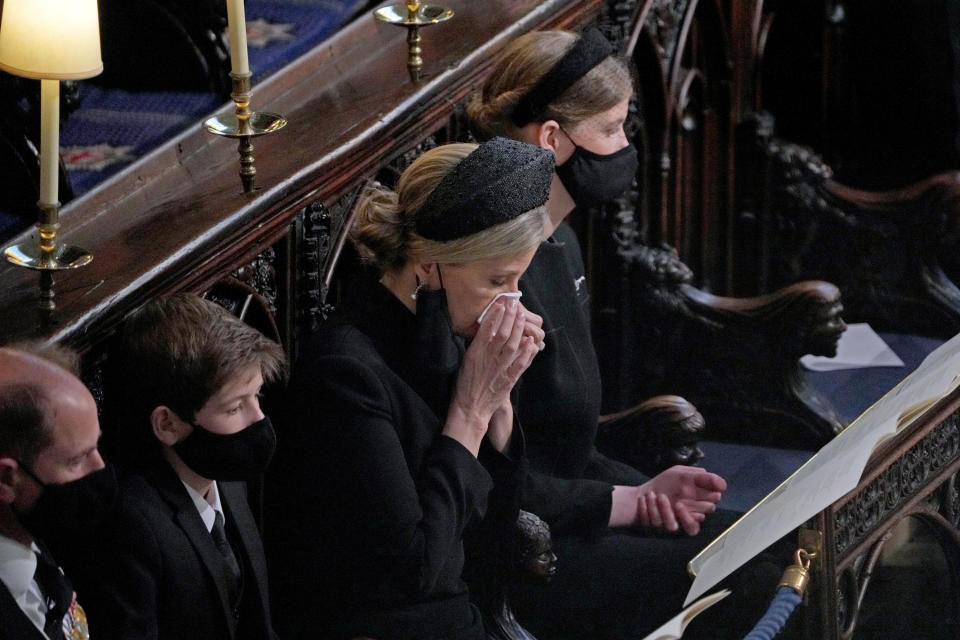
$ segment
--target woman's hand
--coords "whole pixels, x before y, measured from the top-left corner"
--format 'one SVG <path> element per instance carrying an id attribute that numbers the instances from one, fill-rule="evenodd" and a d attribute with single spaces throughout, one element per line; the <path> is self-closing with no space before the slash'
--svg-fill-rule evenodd
<path id="1" fill-rule="evenodd" d="M 507 399 L 499 408 L 495 410 L 491 418 L 487 432 L 487 437 L 494 448 L 501 453 L 505 451 L 508 446 L 512 434 L 513 424 L 513 408 L 508 395 Z"/>
<path id="2" fill-rule="evenodd" d="M 609 526 L 629 526 L 638 525 L 650 528 L 662 528 L 668 531 L 676 531 L 682 528 L 688 535 L 696 535 L 707 515 L 714 512 L 726 486 L 724 478 L 697 467 L 675 465 L 638 487 L 615 486 Z"/>
<path id="3" fill-rule="evenodd" d="M 443 433 L 459 441 L 475 455 L 495 413 L 509 402 L 509 394 L 519 377 L 527 368 L 538 351 L 534 336 L 523 334 L 529 330 L 527 315 L 514 298 L 507 301 L 498 301 L 484 319 L 476 335 L 467 350 L 458 377 L 456 387 Z M 505 442 L 509 440 L 509 433 L 503 439 L 502 415 L 498 417 L 496 440 Z M 509 426 L 512 431 L 512 409 Z"/>
<path id="4" fill-rule="evenodd" d="M 519 303 L 520 308 L 523 312 L 525 316 L 525 323 L 523 335 L 531 337 L 538 346 L 544 342 L 545 337 L 545 333 L 542 328 L 543 322 L 543 318 L 525 308 L 522 303 Z"/>

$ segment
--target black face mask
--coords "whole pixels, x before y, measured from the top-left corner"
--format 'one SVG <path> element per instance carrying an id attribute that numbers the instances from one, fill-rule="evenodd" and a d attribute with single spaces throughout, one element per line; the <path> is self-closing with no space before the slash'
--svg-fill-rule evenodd
<path id="1" fill-rule="evenodd" d="M 636 176 L 638 165 L 638 156 L 636 148 L 632 144 L 611 154 L 604 155 L 593 153 L 575 143 L 575 150 L 572 156 L 562 165 L 556 167 L 556 173 L 578 207 L 587 208 L 610 201 L 624 193 L 630 186 Z"/>
<path id="2" fill-rule="evenodd" d="M 211 432 L 197 424 L 192 424 L 193 432 L 184 439 L 172 446 L 175 452 L 191 470 L 205 478 L 224 481 L 247 480 L 264 471 L 272 459 L 276 446 L 276 435 L 269 418 L 265 416 L 262 420 L 253 423 L 242 430 L 232 434 L 218 434 Z"/>
<path id="3" fill-rule="evenodd" d="M 416 303 L 417 330 L 414 347 L 421 358 L 424 368 L 433 373 L 446 374 L 456 371 L 460 364 L 465 348 L 464 340 L 455 334 L 448 311 L 446 293 L 444 288 L 433 291 L 422 288 L 418 291 Z"/>
<path id="4" fill-rule="evenodd" d="M 56 484 L 43 482 L 26 466 L 21 463 L 20 468 L 43 488 L 41 495 L 28 511 L 20 515 L 21 521 L 30 532 L 43 540 L 51 542 L 55 539 L 94 533 L 115 503 L 118 492 L 116 475 L 112 466 L 108 464 L 102 469 L 91 473 L 71 482 Z"/>

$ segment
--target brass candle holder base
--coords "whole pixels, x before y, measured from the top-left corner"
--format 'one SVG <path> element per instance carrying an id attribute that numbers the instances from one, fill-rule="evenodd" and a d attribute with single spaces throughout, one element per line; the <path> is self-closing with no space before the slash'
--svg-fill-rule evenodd
<path id="1" fill-rule="evenodd" d="M 9 246 L 4 251 L 7 260 L 14 265 L 40 271 L 40 281 L 38 306 L 43 311 L 50 312 L 55 309 L 53 285 L 53 272 L 78 268 L 90 263 L 93 258 L 91 253 L 77 246 L 57 242 L 57 232 L 59 228 L 59 203 L 50 204 L 38 203 L 41 213 L 37 226 L 40 240 L 35 244 L 25 243 Z"/>
<path id="2" fill-rule="evenodd" d="M 419 82 L 423 65 L 420 28 L 442 22 L 455 16 L 453 10 L 440 6 L 422 4 L 418 2 L 406 2 L 382 7 L 374 11 L 374 15 L 377 20 L 398 26 L 407 27 L 408 59 L 407 65 L 411 80 L 415 83 Z"/>
<path id="3" fill-rule="evenodd" d="M 209 132 L 221 136 L 239 139 L 238 150 L 240 157 L 240 174 L 244 192 L 253 192 L 256 171 L 251 138 L 275 132 L 287 125 L 287 120 L 279 115 L 267 112 L 251 112 L 249 108 L 251 96 L 251 74 L 231 74 L 233 89 L 231 97 L 236 105 L 236 111 L 232 114 L 221 114 L 210 118 L 203 124 Z"/>

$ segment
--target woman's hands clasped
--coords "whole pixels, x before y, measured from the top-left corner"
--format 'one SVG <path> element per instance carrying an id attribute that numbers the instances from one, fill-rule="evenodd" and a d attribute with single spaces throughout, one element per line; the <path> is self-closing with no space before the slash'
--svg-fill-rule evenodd
<path id="1" fill-rule="evenodd" d="M 707 515 L 714 512 L 723 492 L 727 489 L 726 481 L 718 475 L 697 467 L 674 465 L 643 484 L 635 487 L 615 486 L 609 526 L 639 526 L 670 531 L 682 530 L 688 535 L 696 535 Z"/>
<path id="2" fill-rule="evenodd" d="M 507 446 L 512 432 L 513 416 L 509 395 L 520 376 L 529 366 L 538 351 L 538 344 L 543 340 L 542 319 L 524 308 L 516 299 L 498 300 L 485 317 L 466 352 L 458 377 L 455 391 L 443 433 L 457 440 L 476 456 L 483 438 L 486 434 L 495 448 L 502 451 Z"/>

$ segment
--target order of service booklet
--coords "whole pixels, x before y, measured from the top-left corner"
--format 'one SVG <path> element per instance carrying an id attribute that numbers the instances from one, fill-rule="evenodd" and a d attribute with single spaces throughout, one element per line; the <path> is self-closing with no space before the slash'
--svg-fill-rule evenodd
<path id="1" fill-rule="evenodd" d="M 668 621 L 652 633 L 646 636 L 643 640 L 677 640 L 681 638 L 684 631 L 692 619 L 714 604 L 720 601 L 732 592 L 728 589 L 724 589 L 699 599 L 685 608 L 676 616 Z"/>
<path id="2" fill-rule="evenodd" d="M 960 385 L 960 333 L 928 355 L 920 366 L 823 447 L 791 476 L 750 510 L 687 564 L 694 581 L 684 604 L 689 604 L 757 554 L 856 487 L 871 454 L 878 445 L 907 427 Z"/>

